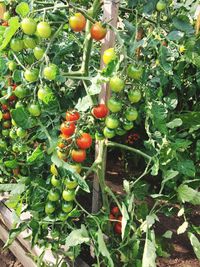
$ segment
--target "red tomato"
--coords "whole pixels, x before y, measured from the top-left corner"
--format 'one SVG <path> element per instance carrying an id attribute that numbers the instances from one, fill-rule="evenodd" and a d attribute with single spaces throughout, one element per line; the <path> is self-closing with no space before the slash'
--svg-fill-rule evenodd
<path id="1" fill-rule="evenodd" d="M 91 28 L 90 32 L 91 34 L 91 38 L 97 41 L 100 41 L 101 40 L 106 36 L 107 30 L 105 27 L 104 28 L 100 22 L 96 22 Z"/>
<path id="2" fill-rule="evenodd" d="M 92 143 L 92 138 L 90 134 L 86 133 L 82 133 L 80 137 L 76 140 L 77 146 L 82 149 L 86 149 L 90 147 L 91 147 Z"/>
<path id="3" fill-rule="evenodd" d="M 14 95 L 11 95 L 9 98 L 10 101 L 13 101 L 17 99 L 18 98 Z"/>
<path id="4" fill-rule="evenodd" d="M 120 211 L 118 207 L 116 206 L 115 206 L 111 209 L 111 213 L 116 217 L 119 215 Z"/>
<path id="5" fill-rule="evenodd" d="M 120 234 L 122 233 L 122 227 L 121 223 L 116 223 L 114 227 L 114 229 L 115 233 Z"/>
<path id="6" fill-rule="evenodd" d="M 111 213 L 110 212 L 109 219 L 112 223 L 113 221 L 114 220 L 116 219 L 114 215 Z"/>
<path id="7" fill-rule="evenodd" d="M 106 117 L 108 113 L 108 109 L 106 105 L 104 104 L 99 104 L 99 105 L 93 108 L 92 111 L 93 116 L 97 118 L 102 118 Z"/>
<path id="8" fill-rule="evenodd" d="M 69 121 L 70 122 L 79 120 L 80 116 L 79 112 L 75 111 L 67 111 L 66 114 L 66 121 Z"/>
<path id="9" fill-rule="evenodd" d="M 69 20 L 69 24 L 73 31 L 74 30 L 76 32 L 78 32 L 83 31 L 86 25 L 86 20 L 84 16 L 80 13 L 75 13 L 73 17 L 72 15 Z"/>
<path id="10" fill-rule="evenodd" d="M 8 110 L 8 106 L 6 104 L 2 104 L 2 109 L 3 111 L 7 111 Z"/>
<path id="11" fill-rule="evenodd" d="M 10 112 L 7 112 L 3 114 L 3 119 L 5 120 L 9 120 L 11 117 Z"/>
<path id="12" fill-rule="evenodd" d="M 122 220 L 122 216 L 121 215 L 116 219 L 121 222 Z"/>
<path id="13" fill-rule="evenodd" d="M 8 21 L 6 21 L 2 23 L 2 26 L 8 27 L 9 26 Z"/>
<path id="14" fill-rule="evenodd" d="M 73 149 L 71 153 L 71 158 L 72 156 L 73 161 L 80 163 L 83 162 L 86 158 L 86 151 L 84 150 L 75 150 Z"/>
<path id="15" fill-rule="evenodd" d="M 63 134 L 69 136 L 73 135 L 75 131 L 75 124 L 72 122 L 63 122 L 61 125 L 60 129 L 62 133 Z"/>

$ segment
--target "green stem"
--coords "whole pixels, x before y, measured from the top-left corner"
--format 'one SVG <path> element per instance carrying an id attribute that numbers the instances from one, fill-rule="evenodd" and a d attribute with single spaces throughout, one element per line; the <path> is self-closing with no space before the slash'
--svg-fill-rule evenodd
<path id="1" fill-rule="evenodd" d="M 109 141 L 106 144 L 107 147 L 116 147 L 127 150 L 131 152 L 135 153 L 142 156 L 143 157 L 149 160 L 150 162 L 152 159 L 152 157 L 141 151 L 137 149 L 124 145 Z"/>

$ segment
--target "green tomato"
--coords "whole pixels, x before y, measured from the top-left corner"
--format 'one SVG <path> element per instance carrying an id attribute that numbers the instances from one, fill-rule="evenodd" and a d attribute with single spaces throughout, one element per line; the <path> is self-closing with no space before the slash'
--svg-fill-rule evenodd
<path id="1" fill-rule="evenodd" d="M 107 138 L 109 138 L 109 139 L 114 137 L 115 135 L 115 130 L 110 129 L 106 127 L 105 127 L 103 131 L 104 136 Z"/>
<path id="2" fill-rule="evenodd" d="M 123 80 L 116 76 L 115 76 L 111 78 L 109 84 L 112 91 L 117 93 L 122 91 L 125 85 Z"/>
<path id="3" fill-rule="evenodd" d="M 105 121 L 106 126 L 110 129 L 116 129 L 119 125 L 119 120 L 111 115 L 107 116 L 107 117 Z"/>
<path id="4" fill-rule="evenodd" d="M 73 190 L 64 190 L 62 194 L 63 199 L 66 201 L 73 201 L 75 198 L 75 191 Z"/>
<path id="5" fill-rule="evenodd" d="M 10 48 L 15 52 L 19 52 L 23 50 L 24 46 L 23 40 L 22 40 L 15 38 L 11 40 L 10 44 Z"/>
<path id="6" fill-rule="evenodd" d="M 67 189 L 72 190 L 70 189 L 75 189 L 78 185 L 77 181 L 73 180 L 66 179 L 65 182 L 64 182 L 67 188 Z"/>
<path id="7" fill-rule="evenodd" d="M 27 136 L 27 131 L 24 129 L 20 127 L 17 129 L 17 136 L 21 138 L 23 138 Z"/>
<path id="8" fill-rule="evenodd" d="M 55 80 L 57 75 L 57 66 L 54 64 L 50 64 L 50 65 L 45 67 L 43 71 L 43 74 L 44 78 L 50 81 Z"/>
<path id="9" fill-rule="evenodd" d="M 122 105 L 121 101 L 117 100 L 113 97 L 112 97 L 108 100 L 107 105 L 108 109 L 114 113 L 118 112 L 122 109 Z"/>
<path id="10" fill-rule="evenodd" d="M 123 125 L 124 130 L 128 131 L 132 129 L 134 126 L 133 122 L 131 121 L 125 121 L 124 120 Z"/>
<path id="11" fill-rule="evenodd" d="M 18 148 L 19 152 L 24 153 L 24 152 L 28 152 L 29 151 L 29 147 L 25 144 L 22 144 L 18 145 Z"/>
<path id="12" fill-rule="evenodd" d="M 128 68 L 127 73 L 128 77 L 136 80 L 140 80 L 142 77 L 143 73 L 143 69 L 141 68 L 142 67 L 138 68 L 133 65 L 129 65 Z"/>
<path id="13" fill-rule="evenodd" d="M 15 105 L 16 110 L 18 108 L 24 108 L 24 104 L 22 102 L 18 101 Z"/>
<path id="14" fill-rule="evenodd" d="M 0 139 L 0 150 L 5 150 L 7 148 L 7 144 L 4 140 Z"/>
<path id="15" fill-rule="evenodd" d="M 50 25 L 46 22 L 40 22 L 39 24 L 38 22 L 37 29 L 37 35 L 42 38 L 49 38 L 51 35 L 51 29 Z"/>
<path id="16" fill-rule="evenodd" d="M 3 16 L 3 20 L 8 21 L 10 18 L 11 17 L 9 12 L 8 11 L 4 13 Z"/>
<path id="17" fill-rule="evenodd" d="M 164 1 L 160 0 L 160 2 L 159 0 L 156 6 L 157 11 L 161 12 L 162 11 L 166 9 L 166 3 Z"/>
<path id="18" fill-rule="evenodd" d="M 24 73 L 24 78 L 25 76 L 26 81 L 31 82 L 36 82 L 38 79 L 39 72 L 38 69 L 34 69 L 30 70 L 27 69 Z"/>
<path id="19" fill-rule="evenodd" d="M 16 130 L 15 129 L 11 129 L 9 135 L 11 139 L 16 139 L 17 137 Z"/>
<path id="20" fill-rule="evenodd" d="M 26 62 L 28 65 L 32 65 L 35 61 L 35 58 L 33 54 L 30 54 L 28 55 L 24 58 Z"/>
<path id="21" fill-rule="evenodd" d="M 45 52 L 46 51 L 42 48 L 37 46 L 35 47 L 33 52 L 36 59 L 38 60 L 42 59 L 43 56 Z"/>
<path id="22" fill-rule="evenodd" d="M 72 211 L 73 207 L 73 202 L 64 202 L 66 203 L 62 203 L 62 211 L 68 213 Z"/>
<path id="23" fill-rule="evenodd" d="M 34 49 L 36 46 L 36 40 L 32 37 L 26 36 L 26 38 L 25 36 L 23 40 L 25 48 Z"/>
<path id="24" fill-rule="evenodd" d="M 15 123 L 14 119 L 11 119 L 11 122 L 13 126 L 17 126 L 16 121 Z"/>
<path id="25" fill-rule="evenodd" d="M 40 106 L 37 104 L 31 104 L 30 106 L 29 104 L 28 110 L 31 115 L 35 117 L 36 117 L 40 116 L 41 112 Z"/>
<path id="26" fill-rule="evenodd" d="M 46 86 L 44 87 L 40 87 L 37 93 L 38 99 L 45 103 L 46 104 L 48 104 L 50 99 L 52 99 L 53 101 L 54 97 L 52 90 L 48 87 Z"/>
<path id="27" fill-rule="evenodd" d="M 8 68 L 10 71 L 14 71 L 17 67 L 17 65 L 15 61 L 9 61 L 7 64 Z"/>
<path id="28" fill-rule="evenodd" d="M 131 103 L 136 103 L 140 101 L 142 96 L 140 90 L 136 90 L 138 89 L 134 90 L 130 90 L 128 93 L 128 98 Z"/>
<path id="29" fill-rule="evenodd" d="M 133 121 L 137 119 L 138 117 L 138 113 L 136 109 L 134 108 L 128 108 L 125 112 L 125 116 L 128 121 Z"/>
<path id="30" fill-rule="evenodd" d="M 52 200 L 52 202 L 57 201 L 60 199 L 60 194 L 59 190 L 56 190 L 52 189 L 49 191 L 48 198 L 51 202 Z"/>
<path id="31" fill-rule="evenodd" d="M 19 151 L 18 147 L 19 148 L 18 144 L 14 143 L 16 144 L 13 144 L 12 149 L 14 152 L 19 152 Z"/>
<path id="32" fill-rule="evenodd" d="M 27 96 L 27 92 L 26 88 L 25 88 L 22 86 L 17 86 L 14 92 L 14 93 L 17 97 L 21 99 Z"/>
<path id="33" fill-rule="evenodd" d="M 10 136 L 9 135 L 9 130 L 7 129 L 3 129 L 2 131 L 2 135 L 6 137 Z"/>
<path id="34" fill-rule="evenodd" d="M 104 137 L 103 133 L 97 131 L 95 134 L 95 139 L 99 141 L 104 139 Z"/>
<path id="35" fill-rule="evenodd" d="M 21 28 L 24 33 L 28 35 L 33 35 L 36 31 L 36 27 L 37 25 L 34 19 L 30 18 L 24 18 L 21 23 Z"/>
<path id="36" fill-rule="evenodd" d="M 68 214 L 64 212 L 60 212 L 58 215 L 58 219 L 61 221 L 63 221 L 63 222 L 67 220 L 68 216 Z"/>
<path id="37" fill-rule="evenodd" d="M 59 187 L 60 186 L 60 182 L 56 177 L 54 174 L 51 179 L 51 184 L 55 187 Z"/>
<path id="38" fill-rule="evenodd" d="M 117 135 L 122 136 L 126 134 L 126 130 L 120 127 L 118 127 L 115 131 Z"/>
<path id="39" fill-rule="evenodd" d="M 55 210 L 55 205 L 51 202 L 47 202 L 45 206 L 45 212 L 47 215 L 52 214 Z"/>

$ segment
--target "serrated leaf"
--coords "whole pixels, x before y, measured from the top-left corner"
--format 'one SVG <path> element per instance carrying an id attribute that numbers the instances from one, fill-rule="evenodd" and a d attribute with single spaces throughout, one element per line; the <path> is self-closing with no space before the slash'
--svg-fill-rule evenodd
<path id="1" fill-rule="evenodd" d="M 189 177 L 195 177 L 196 170 L 195 167 L 194 162 L 191 160 L 181 160 L 183 161 L 179 161 L 177 165 L 177 169 L 180 173 L 185 175 Z"/>
<path id="2" fill-rule="evenodd" d="M 25 2 L 22 2 L 18 4 L 15 10 L 17 14 L 23 17 L 26 17 L 27 15 L 30 11 L 29 5 Z"/>
<path id="3" fill-rule="evenodd" d="M 156 248 L 154 242 L 150 241 L 147 237 L 146 239 L 144 249 L 142 261 L 142 267 L 156 267 Z"/>
<path id="4" fill-rule="evenodd" d="M 43 151 L 40 147 L 39 145 L 32 153 L 32 154 L 27 157 L 27 163 L 31 163 L 29 164 L 42 161 L 44 159 L 44 155 Z"/>
<path id="5" fill-rule="evenodd" d="M 178 195 L 178 196 L 183 203 L 188 202 L 194 205 L 200 205 L 200 192 L 197 191 L 190 187 L 186 185 L 183 184 L 179 186 L 177 191 Z"/>
<path id="6" fill-rule="evenodd" d="M 81 225 L 81 229 L 77 229 L 72 231 L 67 237 L 65 241 L 65 243 L 67 248 L 74 247 L 81 244 L 86 243 L 88 243 L 90 240 L 87 229 L 86 229 L 85 225 Z"/>
<path id="7" fill-rule="evenodd" d="M 177 230 L 177 234 L 179 235 L 185 233 L 186 229 L 187 231 L 188 226 L 188 222 L 185 221 Z"/>
<path id="8" fill-rule="evenodd" d="M 28 227 L 27 223 L 24 222 L 20 224 L 19 227 L 14 229 L 10 230 L 9 235 L 9 237 L 6 243 L 5 242 L 4 248 L 8 248 L 13 242 L 18 235 L 26 229 L 28 228 Z"/>
<path id="9" fill-rule="evenodd" d="M 15 109 L 14 108 L 11 112 L 12 117 L 18 126 L 23 128 L 24 129 L 28 129 L 33 127 L 33 125 L 34 127 L 36 123 L 30 116 L 30 115 L 26 109 L 22 107 L 18 107 L 20 108 Z"/>
<path id="10" fill-rule="evenodd" d="M 171 129 L 178 127 L 180 127 L 183 123 L 181 119 L 179 118 L 177 118 L 172 121 L 168 123 L 167 122 L 167 127 Z"/>
<path id="11" fill-rule="evenodd" d="M 75 109 L 79 111 L 84 112 L 91 108 L 93 106 L 93 102 L 92 101 L 91 96 L 87 95 L 85 97 L 81 98 L 79 98 L 78 102 L 75 107 Z"/>
<path id="12" fill-rule="evenodd" d="M 173 18 L 173 24 L 175 27 L 175 28 L 179 30 L 187 33 L 188 34 L 194 33 L 194 29 L 192 25 L 191 26 L 190 21 L 188 17 L 189 16 L 183 15 L 178 15 Z"/>
<path id="13" fill-rule="evenodd" d="M 179 173 L 178 171 L 170 170 L 168 170 L 168 171 L 164 173 L 164 181 L 163 179 L 162 183 L 165 183 L 170 180 L 176 177 Z"/>

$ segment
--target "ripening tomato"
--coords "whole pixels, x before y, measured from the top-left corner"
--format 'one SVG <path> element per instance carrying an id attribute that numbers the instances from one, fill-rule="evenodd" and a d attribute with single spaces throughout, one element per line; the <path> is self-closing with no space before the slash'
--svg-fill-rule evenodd
<path id="1" fill-rule="evenodd" d="M 121 210 L 117 207 L 119 206 L 114 206 L 111 210 L 111 212 L 115 217 L 119 215 L 120 211 Z"/>
<path id="2" fill-rule="evenodd" d="M 75 128 L 76 128 L 74 123 L 72 122 L 63 122 L 61 125 L 60 130 L 62 133 L 63 134 L 67 136 L 70 136 L 74 134 L 75 130 Z"/>
<path id="3" fill-rule="evenodd" d="M 141 67 L 138 68 L 136 67 L 132 64 L 133 65 L 129 65 L 128 68 L 127 73 L 128 77 L 136 80 L 140 80 L 142 78 L 143 72 L 143 68 Z"/>
<path id="4" fill-rule="evenodd" d="M 31 70 L 27 69 L 24 73 L 24 79 L 25 77 L 26 81 L 31 82 L 36 82 L 38 80 L 39 70 L 37 69 L 33 69 Z"/>
<path id="5" fill-rule="evenodd" d="M 71 153 L 72 160 L 79 163 L 83 162 L 86 158 L 86 151 L 82 149 L 78 150 L 73 149 Z"/>
<path id="6" fill-rule="evenodd" d="M 140 101 L 142 96 L 140 90 L 137 89 L 133 90 L 135 89 L 131 90 L 128 92 L 128 98 L 131 103 L 136 103 Z"/>
<path id="7" fill-rule="evenodd" d="M 159 0 L 156 6 L 157 11 L 161 12 L 162 11 L 166 9 L 166 4 L 163 0 Z"/>
<path id="8" fill-rule="evenodd" d="M 79 112 L 75 111 L 67 111 L 66 114 L 66 121 L 71 122 L 79 120 L 80 116 Z"/>
<path id="9" fill-rule="evenodd" d="M 36 25 L 37 25 L 34 19 L 30 18 L 24 18 L 21 23 L 21 27 L 23 32 L 28 35 L 33 35 L 35 33 L 36 29 Z"/>
<path id="10" fill-rule="evenodd" d="M 43 70 L 43 74 L 44 78 L 50 81 L 55 80 L 57 75 L 57 66 L 54 64 L 50 64 L 50 65 L 45 67 Z"/>
<path id="11" fill-rule="evenodd" d="M 56 187 L 60 186 L 60 182 L 56 177 L 54 174 L 51 179 L 51 184 L 55 187 Z"/>
<path id="12" fill-rule="evenodd" d="M 112 223 L 114 219 L 115 220 L 116 220 L 115 216 L 111 213 L 109 215 L 109 219 Z"/>
<path id="13" fill-rule="evenodd" d="M 2 104 L 2 109 L 3 111 L 7 111 L 8 110 L 8 106 L 6 104 Z"/>
<path id="14" fill-rule="evenodd" d="M 7 112 L 3 114 L 3 119 L 6 120 L 10 120 L 11 119 L 11 115 L 10 112 Z"/>
<path id="15" fill-rule="evenodd" d="M 15 38 L 11 40 L 10 44 L 10 48 L 15 52 L 19 52 L 23 50 L 24 46 L 23 40 L 16 38 Z"/>
<path id="16" fill-rule="evenodd" d="M 120 235 L 122 232 L 122 224 L 119 222 L 115 224 L 114 229 L 115 233 Z"/>
<path id="17" fill-rule="evenodd" d="M 39 37 L 44 38 L 49 38 L 51 35 L 51 28 L 49 24 L 50 23 L 43 21 L 45 22 L 42 22 L 38 23 L 37 27 L 37 31 L 36 32 Z"/>
<path id="18" fill-rule="evenodd" d="M 38 46 L 35 47 L 33 52 L 36 59 L 38 60 L 42 59 L 43 55 L 44 55 L 45 51 L 44 49 Z"/>
<path id="19" fill-rule="evenodd" d="M 96 22 L 91 28 L 90 32 L 91 34 L 91 38 L 97 41 L 99 41 L 103 39 L 106 35 L 107 33 L 107 29 L 105 27 L 104 28 L 100 22 Z"/>
<path id="20" fill-rule="evenodd" d="M 118 93 L 122 91 L 125 85 L 123 80 L 116 76 L 115 76 L 111 78 L 109 84 L 110 87 L 113 92 Z"/>
<path id="21" fill-rule="evenodd" d="M 108 113 L 108 109 L 106 105 L 104 104 L 99 104 L 99 105 L 95 107 L 94 106 L 92 110 L 92 114 L 95 118 L 99 118 L 98 119 L 106 117 Z"/>
<path id="22" fill-rule="evenodd" d="M 11 122 L 7 120 L 8 121 L 4 121 L 3 124 L 3 128 L 5 129 L 9 129 L 11 126 Z"/>
<path id="23" fill-rule="evenodd" d="M 79 32 L 84 30 L 86 25 L 86 20 L 84 16 L 80 13 L 75 13 L 73 17 L 72 15 L 69 20 L 69 24 L 72 30 L 76 32 Z"/>
<path id="24" fill-rule="evenodd" d="M 66 179 L 64 182 L 66 186 L 66 188 L 72 190 L 70 189 L 74 189 L 78 186 L 78 182 L 76 180 L 72 180 Z"/>
<path id="25" fill-rule="evenodd" d="M 6 21 L 1 24 L 1 25 L 5 27 L 8 27 L 9 25 L 8 21 Z"/>
<path id="26" fill-rule="evenodd" d="M 64 190 L 62 194 L 62 196 L 65 201 L 69 201 L 69 202 L 74 200 L 75 198 L 75 191 L 73 190 Z"/>
<path id="27" fill-rule="evenodd" d="M 107 64 L 105 65 L 109 64 L 109 63 L 117 58 L 114 48 L 110 48 L 106 50 L 105 50 L 103 54 L 103 60 L 104 64 Z"/>
<path id="28" fill-rule="evenodd" d="M 138 117 L 138 113 L 136 109 L 134 108 L 128 108 L 125 112 L 125 116 L 128 121 L 133 121 L 137 119 Z"/>
<path id="29" fill-rule="evenodd" d="M 122 103 L 121 101 L 116 99 L 113 97 L 111 97 L 108 101 L 107 105 L 110 111 L 114 112 L 112 113 L 116 113 L 120 111 L 121 111 L 122 107 Z"/>
<path id="30" fill-rule="evenodd" d="M 92 143 L 92 138 L 90 134 L 86 133 L 82 133 L 80 137 L 78 138 L 77 138 L 76 142 L 77 146 L 81 149 L 87 149 L 91 147 Z"/>

